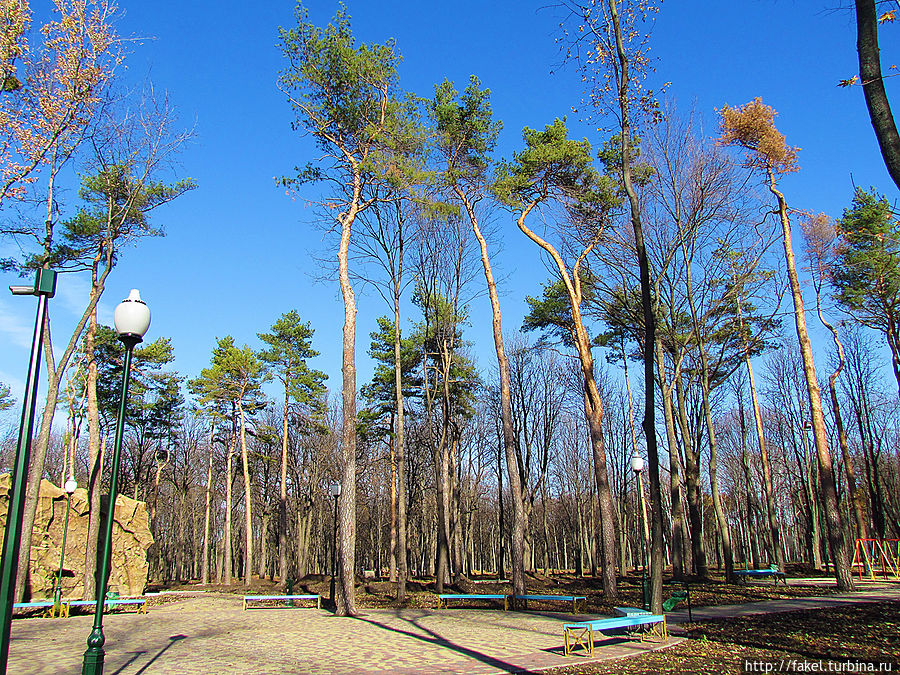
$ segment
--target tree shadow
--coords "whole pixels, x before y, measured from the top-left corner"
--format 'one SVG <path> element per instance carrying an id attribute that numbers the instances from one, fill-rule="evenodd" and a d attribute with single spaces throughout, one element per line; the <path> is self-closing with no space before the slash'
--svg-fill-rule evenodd
<path id="1" fill-rule="evenodd" d="M 530 670 L 509 663 L 475 650 L 455 643 L 440 635 L 434 631 L 419 624 L 417 619 L 410 619 L 397 615 L 402 620 L 412 625 L 428 635 L 423 635 L 387 625 L 378 621 L 360 616 L 352 617 L 356 619 L 385 630 L 407 636 L 436 646 L 443 647 L 508 673 L 518 673 L 529 674 L 539 672 Z"/>
<path id="2" fill-rule="evenodd" d="M 158 652 L 143 666 L 134 675 L 140 675 L 146 671 L 157 659 L 177 642 L 181 640 L 188 639 L 186 635 L 179 634 L 171 636 L 168 638 L 170 642 Z M 117 671 L 115 675 L 120 673 L 137 658 L 137 656 L 133 657 Z M 141 654 L 147 652 L 138 652 L 135 654 Z"/>

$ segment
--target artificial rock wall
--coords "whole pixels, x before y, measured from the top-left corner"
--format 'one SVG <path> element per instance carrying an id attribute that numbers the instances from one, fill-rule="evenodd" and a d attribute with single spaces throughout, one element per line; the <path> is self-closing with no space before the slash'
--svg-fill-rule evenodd
<path id="1" fill-rule="evenodd" d="M 124 596 L 142 594 L 147 583 L 149 569 L 147 551 L 153 542 L 145 503 L 119 495 L 116 500 L 113 534 L 112 566 L 108 588 Z M 32 598 L 52 597 L 55 577 L 59 569 L 67 496 L 63 490 L 46 480 L 41 480 L 40 499 L 33 529 L 31 556 L 30 592 Z M 79 487 L 72 495 L 63 567 L 63 598 L 83 599 L 86 540 L 88 529 L 89 507 L 87 491 Z M 10 474 L 1 474 L 0 479 L 0 537 L 5 530 L 11 480 Z M 108 500 L 105 494 L 102 499 L 102 513 L 105 521 Z"/>

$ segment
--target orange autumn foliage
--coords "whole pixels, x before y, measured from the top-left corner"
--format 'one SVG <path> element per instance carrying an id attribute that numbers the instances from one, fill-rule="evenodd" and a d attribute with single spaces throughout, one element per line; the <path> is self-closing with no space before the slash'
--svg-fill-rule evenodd
<path id="1" fill-rule="evenodd" d="M 721 134 L 717 142 L 722 145 L 738 145 L 746 150 L 745 166 L 758 168 L 778 174 L 798 171 L 797 156 L 800 148 L 787 145 L 785 136 L 778 131 L 774 124 L 775 110 L 763 103 L 761 98 L 757 97 L 752 101 L 736 108 L 725 105 L 720 111 L 720 128 Z"/>

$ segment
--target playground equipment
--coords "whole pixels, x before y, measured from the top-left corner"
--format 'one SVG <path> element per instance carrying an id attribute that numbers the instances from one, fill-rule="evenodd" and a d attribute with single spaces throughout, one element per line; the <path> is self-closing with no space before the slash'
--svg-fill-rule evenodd
<path id="1" fill-rule="evenodd" d="M 862 579 L 864 572 L 871 580 L 875 580 L 880 567 L 880 574 L 884 580 L 893 580 L 900 581 L 900 539 L 883 540 L 879 539 L 857 539 L 856 544 L 853 564 Z"/>

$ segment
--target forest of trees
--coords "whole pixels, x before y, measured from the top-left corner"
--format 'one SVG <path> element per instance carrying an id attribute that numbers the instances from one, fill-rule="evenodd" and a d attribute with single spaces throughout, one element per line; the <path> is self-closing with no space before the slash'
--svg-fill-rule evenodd
<path id="1" fill-rule="evenodd" d="M 342 380 L 315 369 L 318 320 L 289 306 L 247 346 L 220 336 L 203 371 L 186 375 L 172 370 L 174 343 L 163 336 L 136 348 L 120 481 L 122 493 L 146 502 L 155 543 L 149 552 L 151 583 L 250 584 L 255 575 L 282 583 L 338 569 L 338 612 L 355 614 L 354 579 L 366 570 L 395 582 L 402 601 L 408 579 L 433 579 L 436 588 L 478 575 L 499 576 L 524 592 L 527 573 L 565 570 L 601 578 L 605 595 L 616 597 L 618 575 L 641 563 L 642 537 L 649 546 L 653 604 L 661 603 L 664 568 L 678 579 L 790 561 L 827 569 L 847 588 L 857 538 L 900 539 L 900 222 L 888 195 L 857 187 L 838 219 L 793 205 L 780 180 L 798 169 L 798 152 L 776 128 L 776 112 L 759 99 L 716 111 L 717 131 L 709 135 L 696 112 L 681 110 L 645 90 L 647 3 L 609 0 L 584 4 L 564 2 L 567 55 L 584 74 L 591 117 L 616 121 L 597 139 L 572 139 L 564 117 L 523 130 L 520 150 L 500 158 L 490 90 L 475 75 L 465 84 L 439 80 L 429 95 L 402 90 L 397 44 L 358 44 L 343 8 L 327 27 L 314 26 L 299 5 L 296 25 L 278 33 L 286 65 L 278 79 L 296 127 L 317 141 L 317 160 L 279 181 L 291 193 L 315 182 L 321 189 L 321 221 L 344 308 Z M 25 161 L 6 153 L 0 206 L 42 190 L 48 216 L 28 231 L 6 229 L 3 235 L 32 242 L 27 255 L 3 266 L 27 272 L 41 266 L 90 274 L 92 294 L 63 354 L 47 353 L 49 392 L 35 439 L 30 485 L 43 475 L 59 486 L 72 474 L 99 506 L 117 407 L 123 352 L 113 330 L 99 323 L 96 305 L 123 243 L 159 233 L 150 212 L 195 187 L 175 174 L 173 161 L 184 141 L 166 102 L 156 101 L 137 117 L 113 86 L 120 53 L 101 1 L 58 0 L 80 20 L 96 51 L 77 76 L 94 78 L 77 86 L 25 76 L 13 26 L 1 52 L 5 101 L 21 89 L 24 98 L 57 96 L 67 118 L 46 120 L 44 152 Z M 513 236 L 536 244 L 545 259 L 542 295 L 524 299 L 529 309 L 522 326 L 502 322 L 502 309 L 513 301 L 491 263 L 498 246 Z M 67 160 L 86 167 L 79 210 L 62 219 L 54 209 L 54 175 Z M 490 300 L 494 343 L 490 362 L 478 361 L 468 332 L 473 302 Z M 364 284 L 383 307 L 376 331 L 357 333 L 356 292 Z M 649 528 L 644 532 L 630 459 L 647 457 Z M 357 382 L 357 351 L 376 363 L 372 379 Z M 10 467 L 16 440 L 12 428 L 3 440 L 2 467 Z M 8 388 L 0 386 L 0 409 L 11 406 Z M 96 559 L 96 538 L 86 544 L 86 560 Z M 18 142 L 33 151 L 35 130 Z M 342 485 L 337 507 L 327 487 Z M 84 579 L 90 592 L 94 568 L 88 564 Z"/>

